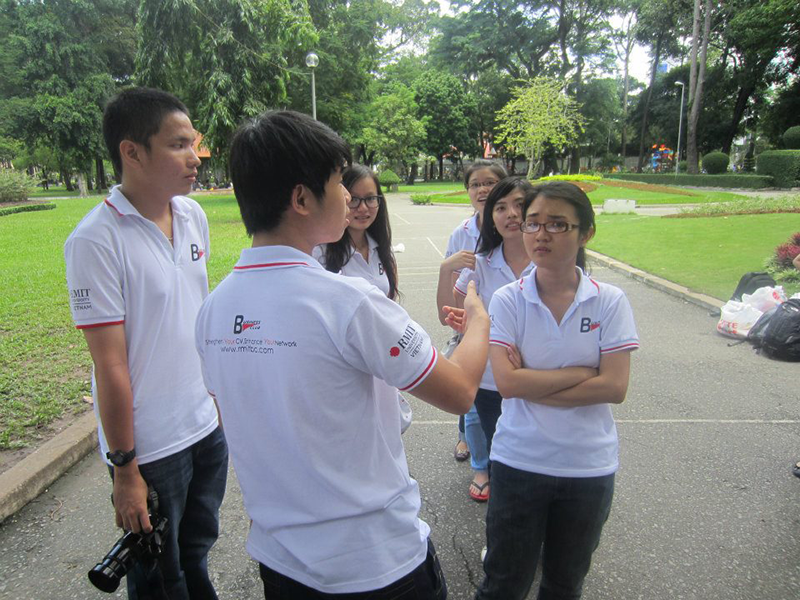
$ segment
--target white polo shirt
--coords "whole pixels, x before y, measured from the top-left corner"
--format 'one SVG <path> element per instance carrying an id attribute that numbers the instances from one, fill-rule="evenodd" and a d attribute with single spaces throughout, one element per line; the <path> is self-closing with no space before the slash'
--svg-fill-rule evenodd
<path id="1" fill-rule="evenodd" d="M 491 323 L 490 344 L 515 345 L 520 351 L 525 368 L 549 370 L 573 366 L 598 367 L 601 354 L 638 349 L 639 342 L 630 305 L 624 293 L 614 286 L 596 282 L 580 272 L 580 283 L 574 300 L 559 324 L 538 296 L 534 268 L 529 275 L 498 290 L 489 304 Z M 573 408 L 551 407 L 517 398 L 505 398 L 492 445 L 491 459 L 521 470 L 554 476 L 573 477 L 594 477 L 614 473 L 618 467 L 618 443 L 616 429 L 610 405 L 602 404 Z"/>
<path id="2" fill-rule="evenodd" d="M 387 274 L 378 254 L 378 244 L 367 232 L 366 236 L 369 246 L 369 261 L 365 260 L 363 256 L 354 247 L 350 247 L 350 257 L 341 269 L 341 274 L 350 277 L 361 277 L 377 287 L 388 297 L 390 290 L 390 286 Z M 313 249 L 312 256 L 325 267 L 325 251 L 328 244 L 322 244 Z"/>
<path id="3" fill-rule="evenodd" d="M 207 220 L 200 206 L 190 198 L 177 196 L 172 199 L 174 247 L 155 224 L 140 215 L 116 186 L 112 189 L 108 198 L 85 216 L 65 242 L 66 273 L 74 322 L 79 329 L 124 323 L 133 398 L 134 436 L 138 462 L 144 464 L 171 455 L 199 441 L 217 427 L 217 413 L 212 399 L 203 385 L 200 362 L 194 350 L 194 322 L 197 311 L 208 292 L 206 265 L 209 243 Z M 93 375 L 94 410 L 99 424 L 100 449 L 103 458 L 108 449 L 99 416 L 96 387 Z"/>
<path id="4" fill-rule="evenodd" d="M 398 427 L 398 401 L 375 393 L 374 377 L 403 390 L 413 389 L 431 373 L 438 356 L 426 332 L 397 304 L 363 279 L 330 273 L 309 255 L 283 245 L 244 249 L 235 269 L 210 295 L 198 314 L 196 337 L 208 390 L 216 395 L 247 512 L 253 521 L 246 547 L 254 559 L 287 576 L 324 593 L 352 593 L 382 588 L 414 570 L 426 557 L 429 527 L 418 518 L 420 499 L 417 483 L 410 477 Z"/>
<path id="5" fill-rule="evenodd" d="M 477 212 L 472 216 L 465 220 L 453 230 L 449 239 L 445 255 L 445 258 L 448 258 L 457 252 L 464 250 L 475 253 L 478 240 L 480 236 L 480 228 L 478 224 L 478 214 Z"/>
<path id="6" fill-rule="evenodd" d="M 503 252 L 503 243 L 488 254 L 477 254 L 476 259 L 475 271 L 466 268 L 461 271 L 454 288 L 461 296 L 466 296 L 469 281 L 475 281 L 476 291 L 484 305 L 488 307 L 492 297 L 498 289 L 518 279 L 511 268 L 505 260 Z M 481 380 L 480 388 L 490 390 L 497 391 L 491 366 L 488 361 Z M 530 273 L 533 266 L 532 262 L 523 270 L 522 277 Z"/>

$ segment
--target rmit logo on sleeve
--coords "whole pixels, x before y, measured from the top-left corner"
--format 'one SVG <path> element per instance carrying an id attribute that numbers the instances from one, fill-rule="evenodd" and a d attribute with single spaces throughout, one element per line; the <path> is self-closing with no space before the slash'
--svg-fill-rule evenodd
<path id="1" fill-rule="evenodd" d="M 192 261 L 197 261 L 201 259 L 204 255 L 204 249 L 200 248 L 197 244 L 190 244 L 191 251 Z"/>
<path id="2" fill-rule="evenodd" d="M 593 331 L 601 326 L 599 321 L 592 322 L 591 318 L 586 317 L 581 319 L 580 326 L 580 332 L 584 333 Z"/>

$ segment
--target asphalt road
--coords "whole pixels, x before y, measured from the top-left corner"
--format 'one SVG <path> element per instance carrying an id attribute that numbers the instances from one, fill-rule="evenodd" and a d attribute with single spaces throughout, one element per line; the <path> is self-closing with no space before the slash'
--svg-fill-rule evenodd
<path id="1" fill-rule="evenodd" d="M 756 355 L 746 344 L 732 347 L 714 331 L 715 321 L 704 310 L 603 268 L 594 268 L 593 277 L 623 287 L 632 302 L 643 347 L 633 355 L 631 390 L 625 403 L 615 409 L 621 443 L 621 462 L 613 508 L 586 584 L 585 600 L 681 599 L 726 600 L 795 600 L 800 597 L 800 482 L 791 475 L 789 466 L 800 457 L 799 364 L 778 363 Z M 108 551 L 117 537 L 109 502 L 110 483 L 97 453 L 92 453 L 28 506 L 0 526 L 0 599 L 109 598 L 90 586 L 85 573 Z M 469 600 L 482 576 L 479 553 L 484 542 L 485 508 L 467 498 L 470 467 L 452 460 L 457 420 L 413 398 L 414 422 L 404 437 L 412 475 L 419 480 L 423 498 L 422 518 L 431 525 L 453 600 Z M 403 198 L 390 201 L 395 243 L 404 243 L 405 251 L 397 254 L 404 305 L 441 345 L 448 336 L 433 312 L 438 267 L 450 230 L 469 213 L 464 207 L 415 207 Z M 210 568 L 221 599 L 254 599 L 263 597 L 256 569 L 242 548 L 248 525 L 232 470 L 221 518 L 222 534 L 210 557 Z"/>

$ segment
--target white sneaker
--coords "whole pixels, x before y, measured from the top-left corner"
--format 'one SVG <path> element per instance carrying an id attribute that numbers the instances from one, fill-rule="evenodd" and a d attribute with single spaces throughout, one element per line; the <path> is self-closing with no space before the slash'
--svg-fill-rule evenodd
<path id="1" fill-rule="evenodd" d="M 485 560 L 488 548 L 485 546 L 484 546 L 481 551 L 480 556 L 482 564 Z"/>

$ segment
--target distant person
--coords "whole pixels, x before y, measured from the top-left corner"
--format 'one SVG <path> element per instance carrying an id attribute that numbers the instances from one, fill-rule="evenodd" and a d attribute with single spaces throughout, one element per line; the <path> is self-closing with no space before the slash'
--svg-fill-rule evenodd
<path id="1" fill-rule="evenodd" d="M 349 224 L 340 240 L 316 247 L 312 255 L 329 271 L 352 277 L 360 277 L 379 288 L 388 298 L 396 300 L 398 295 L 398 284 L 397 267 L 392 246 L 392 237 L 387 203 L 375 173 L 365 166 L 356 164 L 343 169 L 342 182 L 350 195 L 347 217 Z M 401 434 L 410 426 L 412 417 L 411 406 L 398 391 L 381 380 L 376 378 L 376 391 L 397 398 L 400 411 Z"/>
<path id="2" fill-rule="evenodd" d="M 158 494 L 158 513 L 169 520 L 159 571 L 145 572 L 139 561 L 127 576 L 129 598 L 157 597 L 160 589 L 171 599 L 218 598 L 207 573 L 207 556 L 218 535 L 218 512 L 225 491 L 228 455 L 215 404 L 203 385 L 200 362 L 194 347 L 193 331 L 196 314 L 208 291 L 206 264 L 209 252 L 208 223 L 200 206 L 188 197 L 200 162 L 192 148 L 195 132 L 185 106 L 175 96 L 156 89 L 132 88 L 119 93 L 105 108 L 102 132 L 113 163 L 121 175 L 121 183 L 77 225 L 64 246 L 72 313 L 76 325 L 84 333 L 94 365 L 92 390 L 98 423 L 101 454 L 108 463 L 113 477 L 113 501 L 117 525 L 130 532 L 151 531 L 146 500 L 149 484 Z"/>
<path id="3" fill-rule="evenodd" d="M 252 237 L 252 247 L 244 249 L 232 273 L 212 292 L 199 312 L 195 336 L 208 389 L 218 400 L 246 510 L 252 521 L 246 549 L 259 564 L 266 599 L 297 600 L 330 598 L 332 594 L 347 594 L 346 599 L 445 599 L 446 587 L 427 526 L 418 516 L 421 501 L 417 484 L 409 475 L 397 418 L 397 399 L 374 393 L 376 377 L 443 410 L 458 414 L 469 410 L 487 354 L 489 322 L 472 285 L 463 310 L 449 309 L 447 323 L 464 330 L 464 339 L 450 360 L 439 357 L 427 334 L 402 307 L 364 279 L 331 273 L 310 256 L 315 246 L 340 240 L 347 226 L 349 193 L 342 184 L 342 169 L 350 157 L 346 142 L 328 127 L 304 114 L 269 111 L 242 124 L 231 142 L 230 169 L 245 228 Z"/>
<path id="4" fill-rule="evenodd" d="M 453 287 L 462 269 L 475 267 L 475 253 L 480 235 L 483 215 L 486 200 L 493 187 L 508 174 L 503 166 L 493 161 L 480 159 L 473 162 L 465 171 L 463 180 L 474 214 L 456 227 L 449 238 L 444 260 L 440 267 L 436 301 L 440 322 L 444 324 L 445 314 L 441 308 L 454 302 Z M 473 500 L 480 502 L 488 501 L 488 453 L 487 444 L 476 408 L 474 406 L 467 415 L 459 419 L 459 428 L 458 439 L 454 452 L 455 459 L 460 462 L 469 458 L 474 474 L 468 492 Z"/>
<path id="5" fill-rule="evenodd" d="M 630 353 L 639 346 L 631 308 L 622 290 L 593 280 L 585 274 L 585 246 L 596 230 L 593 210 L 587 195 L 569 182 L 553 182 L 525 193 L 522 225 L 523 243 L 535 267 L 530 274 L 496 291 L 489 306 L 492 321 L 490 355 L 495 381 L 502 398 L 502 411 L 492 443 L 492 492 L 487 513 L 487 552 L 484 562 L 485 577 L 475 596 L 476 600 L 522 600 L 528 596 L 542 554 L 542 573 L 538 599 L 578 599 L 611 507 L 618 456 L 618 441 L 611 406 L 625 400 L 630 373 Z"/>

